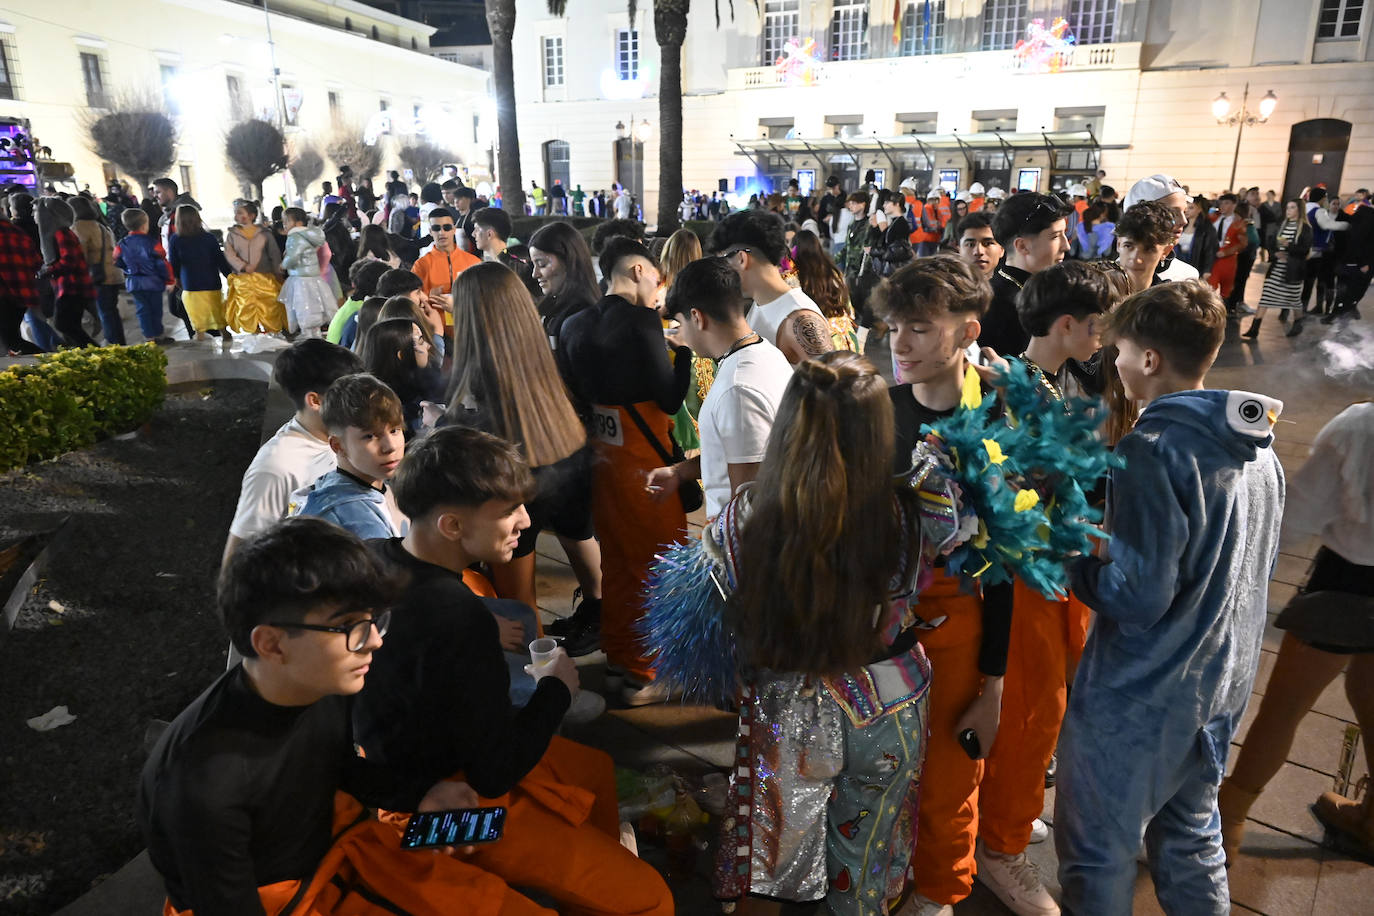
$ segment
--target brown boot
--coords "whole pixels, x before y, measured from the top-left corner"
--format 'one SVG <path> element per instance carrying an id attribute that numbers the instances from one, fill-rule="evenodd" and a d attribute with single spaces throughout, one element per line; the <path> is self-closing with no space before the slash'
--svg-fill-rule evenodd
<path id="1" fill-rule="evenodd" d="M 1367 794 L 1361 802 L 1329 791 L 1324 793 L 1312 806 L 1313 813 L 1328 830 L 1338 849 L 1345 853 L 1368 862 L 1374 862 L 1374 794 Z"/>
<path id="2" fill-rule="evenodd" d="M 1239 848 L 1244 836 L 1246 820 L 1250 809 L 1259 796 L 1259 792 L 1251 792 L 1236 785 L 1228 779 L 1221 784 L 1218 791 L 1218 806 L 1221 820 L 1222 842 L 1228 868 L 1237 860 Z"/>

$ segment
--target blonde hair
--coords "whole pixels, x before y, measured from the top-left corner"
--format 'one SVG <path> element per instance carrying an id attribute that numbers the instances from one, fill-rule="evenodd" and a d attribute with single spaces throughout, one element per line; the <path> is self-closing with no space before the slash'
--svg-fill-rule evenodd
<path id="1" fill-rule="evenodd" d="M 450 417 L 461 419 L 465 402 L 475 402 L 490 417 L 491 432 L 519 446 L 531 467 L 546 467 L 569 456 L 585 445 L 586 435 L 555 364 L 543 327 L 529 294 L 516 275 L 501 264 L 488 262 L 470 267 L 457 276 L 453 287 L 454 335 L 453 370 L 447 394 Z"/>
<path id="2" fill-rule="evenodd" d="M 660 257 L 661 272 L 664 288 L 671 287 L 674 277 L 688 264 L 703 257 L 702 243 L 696 233 L 686 229 L 679 229 L 669 237 Z"/>

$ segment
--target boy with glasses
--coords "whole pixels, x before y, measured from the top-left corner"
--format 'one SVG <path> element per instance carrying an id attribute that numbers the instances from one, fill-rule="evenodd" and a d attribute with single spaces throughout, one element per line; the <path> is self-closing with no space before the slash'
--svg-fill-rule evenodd
<path id="1" fill-rule="evenodd" d="M 446 334 L 452 332 L 452 288 L 455 279 L 462 271 L 480 262 L 478 258 L 459 247 L 457 235 L 458 222 L 454 213 L 446 207 L 436 207 L 429 213 L 428 230 L 433 240 L 433 246 L 413 264 L 412 271 L 421 279 L 430 306 L 443 310 Z"/>
<path id="2" fill-rule="evenodd" d="M 351 534 L 318 519 L 288 519 L 247 542 L 232 556 L 219 581 L 219 611 L 243 660 L 221 676 L 169 725 L 142 770 L 136 813 L 154 866 L 166 882 L 169 911 L 206 916 L 326 911 L 322 892 L 335 872 L 411 913 L 455 912 L 455 900 L 477 908 L 511 895 L 502 881 L 460 861 L 443 856 L 419 869 L 412 858 L 434 854 L 400 850 L 398 829 L 364 817 L 358 803 L 412 812 L 477 806 L 477 795 L 464 783 L 427 779 L 356 756 L 350 722 L 351 695 L 358 693 L 389 623 L 390 580 L 364 545 Z M 333 836 L 350 827 L 337 847 Z"/>

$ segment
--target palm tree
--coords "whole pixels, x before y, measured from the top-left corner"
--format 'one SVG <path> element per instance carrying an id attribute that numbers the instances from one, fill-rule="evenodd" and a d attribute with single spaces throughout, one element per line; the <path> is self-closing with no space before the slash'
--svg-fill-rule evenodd
<path id="1" fill-rule="evenodd" d="M 485 0 L 486 17 L 493 47 L 493 79 L 496 101 L 498 129 L 498 173 L 502 196 L 502 207 L 516 217 L 524 214 L 525 198 L 521 169 L 514 87 L 512 41 L 516 20 L 516 0 Z M 565 0 L 549 0 L 550 11 L 557 15 L 562 15 Z"/>
<path id="2" fill-rule="evenodd" d="M 682 170 L 682 97 L 681 52 L 686 32 L 690 0 L 654 0 L 653 12 L 655 37 L 660 49 L 660 75 L 659 98 L 660 138 L 657 224 L 660 237 L 679 227 L 679 208 L 683 193 Z"/>

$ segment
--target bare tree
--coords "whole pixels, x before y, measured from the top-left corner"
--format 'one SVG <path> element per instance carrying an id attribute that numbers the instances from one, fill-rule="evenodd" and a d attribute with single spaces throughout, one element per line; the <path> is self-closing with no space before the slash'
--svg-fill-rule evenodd
<path id="1" fill-rule="evenodd" d="M 418 140 L 402 146 L 397 151 L 399 160 L 403 168 L 411 170 L 415 181 L 421 184 L 427 183 L 440 174 L 443 166 L 461 161 L 451 151 L 425 140 Z"/>
<path id="2" fill-rule="evenodd" d="M 263 200 L 263 185 L 266 179 L 287 169 L 289 160 L 284 137 L 277 127 L 269 121 L 255 118 L 240 122 L 229 129 L 225 141 L 225 153 L 231 167 L 245 187 L 245 191 L 258 201 Z"/>
<path id="3" fill-rule="evenodd" d="M 380 143 L 369 146 L 363 139 L 364 132 L 362 127 L 357 125 L 343 125 L 336 129 L 325 148 L 326 153 L 337 167 L 350 166 L 354 175 L 360 179 L 369 179 L 375 177 L 381 169 L 382 151 Z"/>
<path id="4" fill-rule="evenodd" d="M 514 87 L 512 42 L 516 19 L 516 0 L 485 0 L 486 17 L 493 44 L 493 76 L 498 126 L 498 177 L 501 189 L 503 208 L 514 215 L 524 215 L 525 199 L 521 169 Z M 562 16 L 565 0 L 549 0 L 550 11 Z"/>
<path id="5" fill-rule="evenodd" d="M 103 109 L 88 109 L 80 116 L 89 148 L 102 159 L 112 163 L 134 179 L 143 193 L 153 179 L 167 174 L 176 160 L 176 128 L 165 109 L 165 103 L 158 92 L 148 89 L 126 92 L 111 100 L 109 106 Z"/>
<path id="6" fill-rule="evenodd" d="M 312 145 L 306 144 L 294 155 L 288 167 L 294 186 L 303 197 L 307 187 L 320 178 L 324 170 L 324 159 Z"/>

